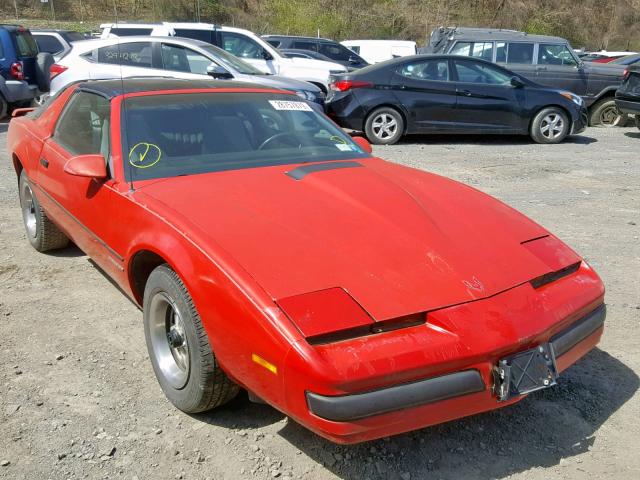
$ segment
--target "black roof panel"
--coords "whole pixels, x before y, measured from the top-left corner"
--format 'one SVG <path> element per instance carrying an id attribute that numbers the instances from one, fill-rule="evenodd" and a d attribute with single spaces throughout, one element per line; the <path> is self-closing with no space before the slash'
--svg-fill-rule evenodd
<path id="1" fill-rule="evenodd" d="M 151 92 L 155 91 L 170 90 L 214 89 L 223 88 L 258 89 L 270 89 L 261 85 L 243 82 L 224 80 L 209 80 L 179 79 L 167 77 L 143 77 L 138 78 L 132 78 L 101 80 L 89 80 L 80 83 L 78 89 L 95 93 L 103 96 L 107 98 L 112 98 L 127 93 Z M 284 90 L 283 93 L 291 93 Z"/>

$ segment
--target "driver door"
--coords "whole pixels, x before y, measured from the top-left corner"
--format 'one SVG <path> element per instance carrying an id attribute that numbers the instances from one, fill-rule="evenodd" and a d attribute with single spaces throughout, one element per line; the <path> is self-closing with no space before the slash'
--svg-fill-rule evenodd
<path id="1" fill-rule="evenodd" d="M 74 156 L 90 154 L 101 154 L 108 163 L 110 147 L 110 100 L 94 93 L 78 91 L 71 96 L 58 120 L 52 136 L 46 140 L 39 159 L 37 178 L 39 198 L 45 209 L 72 238 L 74 242 L 106 271 L 116 277 L 123 272 L 123 257 L 110 247 L 109 240 L 116 227 L 113 209 L 114 191 L 112 178 L 96 179 L 73 175 L 64 171 L 65 164 Z"/>
<path id="2" fill-rule="evenodd" d="M 566 45 L 562 44 L 539 44 L 538 49 L 536 72 L 536 82 L 541 84 L 550 86 L 554 88 L 565 89 L 580 95 L 586 95 L 587 91 L 587 76 L 575 58 Z"/>

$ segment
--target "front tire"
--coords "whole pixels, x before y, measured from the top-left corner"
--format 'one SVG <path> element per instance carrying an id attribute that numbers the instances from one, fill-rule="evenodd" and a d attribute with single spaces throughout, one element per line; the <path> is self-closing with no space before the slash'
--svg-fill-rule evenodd
<path id="1" fill-rule="evenodd" d="M 32 246 L 39 252 L 45 252 L 51 250 L 63 248 L 67 246 L 69 241 L 65 234 L 47 217 L 32 190 L 31 185 L 24 170 L 21 171 L 19 183 L 19 188 L 20 204 L 27 237 Z"/>
<path id="2" fill-rule="evenodd" d="M 8 104 L 2 95 L 1 93 L 0 95 L 0 120 L 4 119 L 7 114 L 8 110 Z"/>
<path id="3" fill-rule="evenodd" d="M 543 144 L 554 144 L 559 143 L 564 140 L 569 133 L 570 127 L 568 116 L 563 110 L 557 107 L 549 107 L 541 110 L 534 118 L 531 124 L 530 131 L 530 136 L 535 142 Z"/>
<path id="4" fill-rule="evenodd" d="M 613 97 L 609 97 L 600 100 L 589 108 L 589 125 L 592 126 L 615 127 L 623 127 L 626 123 L 626 114 L 622 114 L 618 111 Z"/>
<path id="5" fill-rule="evenodd" d="M 167 265 L 163 264 L 152 271 L 145 287 L 143 304 L 144 330 L 149 356 L 157 379 L 164 393 L 174 406 L 187 413 L 196 413 L 206 411 L 224 404 L 234 398 L 240 388 L 228 378 L 219 365 L 209 343 L 207 335 L 190 295 L 180 277 Z"/>
<path id="6" fill-rule="evenodd" d="M 365 134 L 371 143 L 381 145 L 389 145 L 397 143 L 404 133 L 404 120 L 400 112 L 390 107 L 382 107 L 373 111 L 367 118 L 365 122 Z"/>

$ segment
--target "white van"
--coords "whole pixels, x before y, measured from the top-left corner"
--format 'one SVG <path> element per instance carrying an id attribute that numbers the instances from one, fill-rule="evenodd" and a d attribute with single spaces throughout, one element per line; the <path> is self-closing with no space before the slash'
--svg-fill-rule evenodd
<path id="1" fill-rule="evenodd" d="M 378 63 L 387 60 L 398 57 L 414 55 L 418 52 L 416 42 L 411 41 L 393 40 L 345 40 L 340 43 L 345 46 L 366 60 L 370 64 Z"/>
<path id="2" fill-rule="evenodd" d="M 204 23 L 180 23 L 164 22 L 160 24 L 141 24 L 133 23 L 101 24 L 101 38 L 107 38 L 118 36 L 148 35 L 155 36 L 172 36 L 188 38 L 204 41 L 219 47 L 251 64 L 263 72 L 304 81 L 314 84 L 327 93 L 331 76 L 348 72 L 346 68 L 340 64 L 313 59 L 297 58 L 286 58 L 275 48 L 267 42 L 252 32 L 241 29 Z"/>

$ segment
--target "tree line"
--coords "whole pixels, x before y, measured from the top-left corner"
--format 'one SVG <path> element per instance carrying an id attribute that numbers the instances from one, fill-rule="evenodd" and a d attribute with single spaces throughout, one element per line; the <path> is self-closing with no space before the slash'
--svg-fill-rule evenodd
<path id="1" fill-rule="evenodd" d="M 66 0 L 0 0 L 0 17 L 4 22 L 21 21 L 29 25 L 71 25 L 74 29 L 95 28 L 99 23 L 117 20 L 124 21 L 200 21 L 230 25 L 249 29 L 261 34 L 268 33 L 321 36 L 336 39 L 380 38 L 411 39 L 423 46 L 429 33 L 438 26 L 481 26 L 522 30 L 531 33 L 556 35 L 569 39 L 574 47 L 584 47 L 595 50 L 603 48 L 611 50 L 640 50 L 640 0 L 487 0 L 371 0 L 367 2 L 350 0 Z"/>

